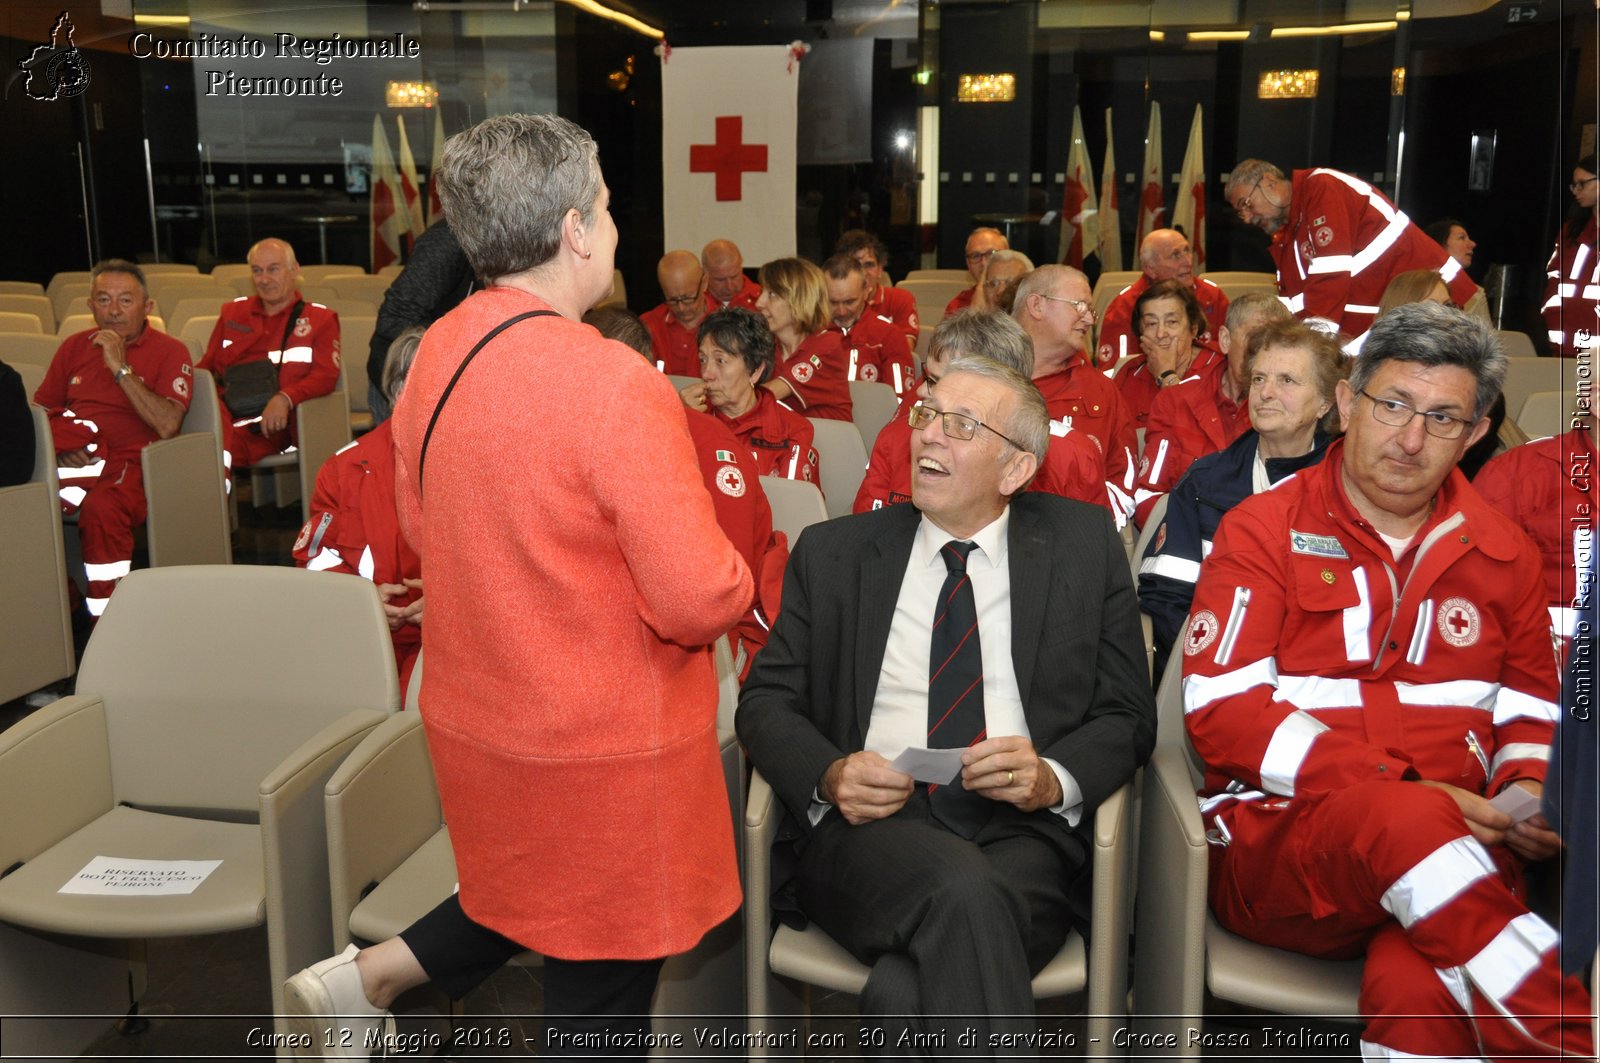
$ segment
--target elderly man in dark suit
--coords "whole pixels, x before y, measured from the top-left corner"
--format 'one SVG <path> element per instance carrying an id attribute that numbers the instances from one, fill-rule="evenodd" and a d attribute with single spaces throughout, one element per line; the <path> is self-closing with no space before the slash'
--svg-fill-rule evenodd
<path id="1" fill-rule="evenodd" d="M 966 1016 L 982 1030 L 1031 1024 L 1030 978 L 1059 950 L 1072 926 L 1086 925 L 1088 830 L 1096 805 L 1128 780 L 1154 744 L 1154 712 L 1125 552 L 1104 510 L 1052 496 L 1022 493 L 1048 447 L 1048 418 L 1042 396 L 1027 378 L 986 358 L 954 362 L 925 401 L 912 410 L 912 503 L 817 524 L 798 539 L 786 576 L 783 611 L 744 686 L 737 718 L 739 737 L 786 807 L 788 821 L 774 855 L 778 910 L 797 908 L 873 969 L 861 999 L 861 1011 L 917 1026 L 919 1016 Z M 959 777 L 922 784 L 890 763 L 907 748 L 959 749 Z"/>

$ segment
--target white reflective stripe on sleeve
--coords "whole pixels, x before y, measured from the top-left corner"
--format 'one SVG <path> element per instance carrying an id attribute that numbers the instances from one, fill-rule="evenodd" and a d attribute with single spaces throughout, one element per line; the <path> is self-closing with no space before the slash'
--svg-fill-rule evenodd
<path id="1" fill-rule="evenodd" d="M 1156 555 L 1143 560 L 1138 571 L 1140 575 L 1158 575 L 1191 584 L 1197 582 L 1201 564 L 1190 559 L 1169 555 Z"/>
<path id="2" fill-rule="evenodd" d="M 1343 628 L 1347 660 L 1351 662 L 1363 662 L 1371 659 L 1369 627 L 1371 620 L 1370 591 L 1366 573 L 1364 569 L 1358 567 L 1353 570 L 1353 579 L 1359 602 L 1343 610 Z"/>
<path id="3" fill-rule="evenodd" d="M 1462 270 L 1460 263 L 1456 261 L 1453 256 L 1447 256 L 1445 262 L 1439 269 L 1440 276 L 1447 283 L 1455 278 Z"/>
<path id="4" fill-rule="evenodd" d="M 313 348 L 309 346 L 294 346 L 283 351 L 282 360 L 284 364 L 294 363 L 309 364 L 313 361 Z"/>
<path id="5" fill-rule="evenodd" d="M 1556 723 L 1559 711 L 1555 703 L 1529 695 L 1511 688 L 1502 688 L 1495 703 L 1494 716 L 1494 726 L 1502 726 L 1515 719 L 1528 718 L 1550 723 Z"/>
<path id="6" fill-rule="evenodd" d="M 1575 280 L 1581 278 L 1590 253 L 1590 247 L 1586 244 L 1580 244 L 1574 258 L 1572 267 L 1568 276 Z"/>
<path id="7" fill-rule="evenodd" d="M 1125 492 L 1132 492 L 1137 478 L 1137 462 L 1131 448 L 1124 445 L 1125 467 L 1123 488 Z"/>
<path id="8" fill-rule="evenodd" d="M 1582 299 L 1593 301 L 1600 297 L 1600 286 L 1589 284 L 1583 288 L 1582 295 Z"/>
<path id="9" fill-rule="evenodd" d="M 1577 614 L 1576 610 L 1566 606 L 1552 606 L 1548 609 L 1553 631 L 1560 637 L 1569 638 L 1573 636 Z"/>
<path id="10" fill-rule="evenodd" d="M 852 381 L 857 381 L 859 357 L 859 350 L 852 348 L 849 353 L 849 367 L 847 373 L 847 380 Z"/>
<path id="11" fill-rule="evenodd" d="M 280 364 L 282 360 L 282 351 L 278 350 L 271 350 L 267 352 L 267 359 L 275 364 Z"/>
<path id="12" fill-rule="evenodd" d="M 1309 275 L 1349 272 L 1353 263 L 1353 256 L 1347 255 L 1329 255 L 1320 256 L 1313 260 L 1307 271 Z"/>
<path id="13" fill-rule="evenodd" d="M 91 463 L 80 467 L 72 468 L 64 466 L 58 466 L 58 480 L 64 483 L 78 479 L 94 479 L 103 473 L 105 463 L 104 459 L 99 459 Z"/>
<path id="14" fill-rule="evenodd" d="M 91 616 L 98 617 L 102 615 L 109 601 L 109 598 L 103 598 L 91 597 L 85 596 L 85 604 L 87 609 Z"/>
<path id="15" fill-rule="evenodd" d="M 1116 527 L 1118 531 L 1126 524 L 1135 507 L 1134 498 L 1130 496 L 1114 483 L 1106 481 L 1107 494 Z"/>
<path id="16" fill-rule="evenodd" d="M 1564 344 L 1566 339 L 1564 332 L 1553 330 L 1549 330 L 1547 334 L 1550 341 L 1555 344 Z"/>
<path id="17" fill-rule="evenodd" d="M 1394 682 L 1397 699 L 1401 704 L 1413 706 L 1440 706 L 1463 707 L 1492 710 L 1501 691 L 1500 685 L 1492 682 L 1473 680 L 1455 680 L 1436 683 L 1416 684 L 1400 681 Z"/>
<path id="18" fill-rule="evenodd" d="M 1435 602 L 1431 599 L 1426 599 L 1419 606 L 1414 632 L 1406 658 L 1407 662 L 1420 667 L 1425 661 L 1428 644 L 1433 625 Z"/>
<path id="19" fill-rule="evenodd" d="M 86 579 L 90 581 L 107 581 L 116 580 L 128 575 L 131 570 L 131 560 L 122 560 L 113 562 L 98 564 L 84 564 Z"/>
<path id="20" fill-rule="evenodd" d="M 791 460 L 786 476 L 790 479 L 795 479 L 798 468 L 798 463 L 800 459 L 800 447 L 797 443 L 792 446 Z"/>
<path id="21" fill-rule="evenodd" d="M 1363 707 L 1362 681 L 1358 679 L 1334 679 L 1317 676 L 1304 676 L 1284 675 L 1279 678 L 1274 701 L 1288 702 L 1303 710 L 1319 710 Z"/>
<path id="22" fill-rule="evenodd" d="M 323 549 L 308 561 L 306 568 L 311 571 L 325 571 L 341 564 L 343 559 L 337 550 L 331 546 Z"/>
<path id="23" fill-rule="evenodd" d="M 1347 303 L 1344 308 L 1346 313 L 1365 314 L 1376 314 L 1380 307 L 1374 305 Z"/>
<path id="24" fill-rule="evenodd" d="M 372 581 L 375 570 L 375 563 L 370 545 L 365 547 L 357 565 L 359 574 L 364 578 Z"/>
<path id="25" fill-rule="evenodd" d="M 1489 944 L 1464 965 L 1468 977 L 1480 992 L 1502 1006 L 1511 993 L 1537 969 L 1543 954 L 1556 946 L 1557 940 L 1556 932 L 1535 914 L 1527 913 L 1512 919 Z"/>
<path id="26" fill-rule="evenodd" d="M 1251 590 L 1246 587 L 1236 587 L 1232 607 L 1214 658 L 1215 663 L 1219 666 L 1225 666 L 1229 663 L 1243 623 L 1251 596 Z"/>
<path id="27" fill-rule="evenodd" d="M 1425 857 L 1398 878 L 1382 895 L 1379 902 L 1404 928 L 1408 928 L 1442 908 L 1478 881 L 1498 874 L 1494 863 L 1482 846 L 1468 835 L 1449 841 Z"/>
<path id="28" fill-rule="evenodd" d="M 904 388 L 903 369 L 899 363 L 894 363 L 891 367 L 894 382 L 893 386 L 897 395 L 903 394 Z"/>
<path id="29" fill-rule="evenodd" d="M 1549 746 L 1544 744 L 1530 743 L 1509 743 L 1497 750 L 1491 763 L 1490 773 L 1491 777 L 1498 772 L 1505 763 L 1515 760 L 1530 760 L 1549 761 Z"/>
<path id="30" fill-rule="evenodd" d="M 1236 670 L 1213 677 L 1190 675 L 1182 679 L 1185 714 L 1200 710 L 1223 698 L 1234 696 L 1259 685 L 1276 686 L 1278 678 L 1275 658 L 1267 657 Z"/>
<path id="31" fill-rule="evenodd" d="M 1419 1055 L 1364 1040 L 1360 1040 L 1359 1047 L 1361 1058 L 1365 1060 L 1401 1060 L 1424 1059 L 1436 1063 L 1482 1063 L 1482 1057 L 1452 1057 L 1433 1055 Z"/>
<path id="32" fill-rule="evenodd" d="M 1549 299 L 1540 308 L 1541 313 L 1559 305 L 1561 301 L 1559 293 L 1551 294 Z"/>
<path id="33" fill-rule="evenodd" d="M 1169 441 L 1165 438 L 1161 438 L 1155 458 L 1150 467 L 1148 473 L 1149 481 L 1153 483 L 1159 483 L 1160 476 L 1168 449 Z"/>
<path id="34" fill-rule="evenodd" d="M 59 489 L 59 497 L 64 501 L 75 507 L 81 505 L 87 493 L 85 488 L 74 486 L 70 486 Z"/>
<path id="35" fill-rule="evenodd" d="M 1305 298 L 1304 293 L 1298 293 L 1291 296 L 1281 296 L 1280 298 L 1288 310 L 1293 314 L 1298 314 L 1304 310 L 1305 302 Z"/>
<path id="36" fill-rule="evenodd" d="M 1330 727 L 1304 711 L 1296 711 L 1285 717 L 1274 731 L 1260 765 L 1259 772 L 1264 787 L 1270 792 L 1292 797 L 1295 792 L 1295 779 L 1315 740 Z"/>

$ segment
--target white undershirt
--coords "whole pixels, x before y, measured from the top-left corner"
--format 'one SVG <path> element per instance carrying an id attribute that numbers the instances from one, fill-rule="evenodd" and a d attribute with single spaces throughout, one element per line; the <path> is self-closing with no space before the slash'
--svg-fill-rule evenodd
<path id="1" fill-rule="evenodd" d="M 953 538 L 925 517 L 921 518 L 895 608 L 864 746 L 891 760 L 905 748 L 927 746 L 928 692 L 932 626 L 935 604 L 948 572 L 940 551 Z M 970 539 L 977 545 L 966 562 L 976 605 L 983 670 L 984 709 L 987 737 L 1014 736 L 1030 737 L 1012 658 L 1012 621 L 1007 536 L 1010 507 Z M 1070 774 L 1057 762 L 1044 758 L 1059 779 L 1064 801 L 1051 809 L 1075 826 L 1082 813 L 1082 792 Z"/>

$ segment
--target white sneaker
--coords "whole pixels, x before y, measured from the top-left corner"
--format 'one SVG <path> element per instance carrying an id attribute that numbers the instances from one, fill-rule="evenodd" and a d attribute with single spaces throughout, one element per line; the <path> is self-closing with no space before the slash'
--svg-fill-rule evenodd
<path id="1" fill-rule="evenodd" d="M 319 962 L 295 974 L 285 982 L 285 998 L 289 1030 L 294 1039 L 297 1058 L 362 1059 L 383 1058 L 386 1044 L 392 1044 L 396 1031 L 393 1014 L 368 1002 L 355 961 L 359 949 L 352 943 L 342 954 Z"/>

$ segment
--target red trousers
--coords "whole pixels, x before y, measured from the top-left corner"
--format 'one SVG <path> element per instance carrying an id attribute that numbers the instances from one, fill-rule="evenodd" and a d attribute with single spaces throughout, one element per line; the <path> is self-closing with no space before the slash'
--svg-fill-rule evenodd
<path id="1" fill-rule="evenodd" d="M 108 456 L 98 474 L 91 468 L 58 468 L 63 511 L 69 515 L 76 510 L 86 577 L 86 605 L 92 615 L 101 615 L 117 581 L 131 570 L 134 545 L 133 529 L 146 520 L 147 510 L 139 453 Z"/>
<path id="2" fill-rule="evenodd" d="M 1554 1054 L 1593 1055 L 1589 997 L 1575 978 L 1561 977 L 1554 931 L 1523 905 L 1520 869 L 1509 850 L 1490 851 L 1473 839 L 1455 802 L 1441 790 L 1404 782 L 1367 784 L 1287 800 L 1237 803 L 1217 816 L 1229 844 L 1211 847 L 1210 902 L 1220 924 L 1252 942 L 1331 959 L 1367 954 L 1359 1007 L 1368 1024 L 1363 1035 L 1363 1053 L 1371 1057 L 1424 1055 L 1512 1059 Z"/>

